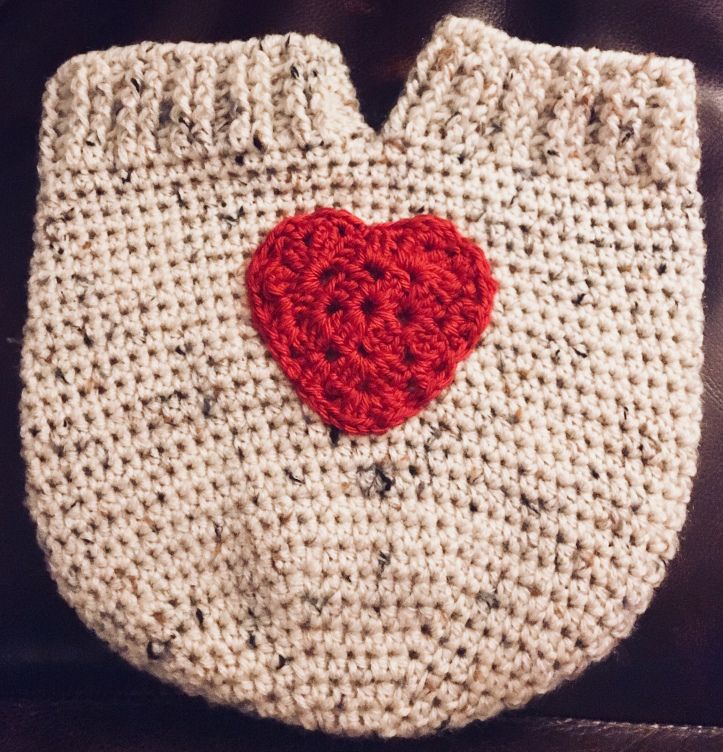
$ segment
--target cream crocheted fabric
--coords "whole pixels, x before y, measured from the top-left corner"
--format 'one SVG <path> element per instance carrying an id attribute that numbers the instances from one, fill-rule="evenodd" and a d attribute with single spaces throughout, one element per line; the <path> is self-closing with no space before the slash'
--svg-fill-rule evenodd
<path id="1" fill-rule="evenodd" d="M 22 436 L 28 472 L 27 501 L 57 586 L 86 623 L 128 660 L 196 695 L 306 727 L 351 734 L 414 735 L 483 718 L 524 703 L 608 653 L 646 607 L 676 549 L 696 464 L 700 416 L 703 264 L 693 66 L 687 61 L 596 50 L 564 49 L 517 40 L 476 20 L 445 18 L 414 65 L 403 94 L 379 134 L 364 122 L 339 48 L 313 36 L 275 36 L 225 44 L 146 44 L 81 55 L 64 64 L 47 85 L 40 143 L 40 186 L 23 358 Z M 242 276 L 255 250 L 280 219 L 323 206 L 345 209 L 369 224 L 429 213 L 449 220 L 484 250 L 499 286 L 490 325 L 450 386 L 422 412 L 380 436 L 351 436 L 328 426 L 301 401 L 252 324 Z"/>

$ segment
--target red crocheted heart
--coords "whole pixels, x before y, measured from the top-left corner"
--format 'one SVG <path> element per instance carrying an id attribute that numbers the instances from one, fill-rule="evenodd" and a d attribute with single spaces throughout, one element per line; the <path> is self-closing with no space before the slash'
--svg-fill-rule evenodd
<path id="1" fill-rule="evenodd" d="M 383 433 L 419 412 L 452 381 L 457 364 L 471 352 L 488 323 L 497 286 L 481 248 L 459 234 L 451 222 L 429 215 L 369 226 L 346 211 L 323 209 L 283 220 L 274 228 L 254 254 L 245 276 L 254 325 L 302 399 L 327 422 L 351 434 Z"/>

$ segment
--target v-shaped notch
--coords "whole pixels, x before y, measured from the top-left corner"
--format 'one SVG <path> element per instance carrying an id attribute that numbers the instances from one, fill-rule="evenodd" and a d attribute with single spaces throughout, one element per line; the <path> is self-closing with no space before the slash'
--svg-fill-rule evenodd
<path id="1" fill-rule="evenodd" d="M 144 44 L 89 53 L 71 59 L 59 69 L 46 86 L 40 144 L 42 169 L 131 169 L 145 165 L 232 156 L 241 161 L 249 154 L 274 154 L 297 148 L 305 152 L 333 147 L 379 151 L 389 148 L 406 151 L 422 144 L 464 162 L 470 155 L 494 152 L 525 165 L 542 160 L 549 173 L 605 169 L 657 180 L 690 180 L 689 171 L 670 163 L 670 155 L 695 143 L 694 70 L 689 61 L 596 50 L 568 49 L 516 39 L 478 19 L 445 17 L 419 52 L 398 99 L 377 131 L 362 116 L 357 92 L 339 46 L 311 35 L 287 34 L 220 44 Z M 673 125 L 664 131 L 655 130 L 661 118 Z"/>

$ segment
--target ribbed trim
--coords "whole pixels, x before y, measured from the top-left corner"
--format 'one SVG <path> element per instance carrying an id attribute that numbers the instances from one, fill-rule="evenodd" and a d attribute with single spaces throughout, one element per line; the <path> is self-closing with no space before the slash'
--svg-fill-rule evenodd
<path id="1" fill-rule="evenodd" d="M 293 34 L 219 44 L 144 44 L 79 55 L 64 64 L 47 85 L 43 101 L 44 113 L 41 134 L 41 157 L 47 167 L 73 168 L 136 167 L 151 161 L 173 161 L 222 155 L 317 147 L 362 135 L 369 129 L 358 111 L 355 94 L 338 46 L 314 37 Z"/>
<path id="2" fill-rule="evenodd" d="M 127 168 L 145 164 L 251 153 L 268 155 L 295 148 L 306 150 L 357 141 L 379 150 L 391 141 L 406 148 L 432 144 L 463 159 L 502 150 L 519 169 L 542 161 L 549 176 L 580 171 L 617 175 L 621 181 L 644 179 L 693 185 L 699 154 L 695 115 L 695 76 L 690 61 L 621 52 L 562 48 L 519 40 L 478 20 L 448 17 L 439 24 L 414 65 L 404 91 L 378 136 L 360 115 L 357 97 L 338 46 L 315 37 L 293 34 L 219 44 L 145 44 L 82 55 L 67 61 L 47 84 L 41 139 L 41 162 L 45 169 L 82 169 Z"/>
<path id="3" fill-rule="evenodd" d="M 546 175 L 600 174 L 619 179 L 623 183 L 642 180 L 673 182 L 694 187 L 699 155 L 696 116 L 696 90 L 693 64 L 687 60 L 615 51 L 558 47 L 517 39 L 478 20 L 448 17 L 437 26 L 431 40 L 417 60 L 404 92 L 382 132 L 389 138 L 402 135 L 408 142 L 433 141 L 463 159 L 486 154 L 506 155 L 519 170 L 543 164 Z"/>

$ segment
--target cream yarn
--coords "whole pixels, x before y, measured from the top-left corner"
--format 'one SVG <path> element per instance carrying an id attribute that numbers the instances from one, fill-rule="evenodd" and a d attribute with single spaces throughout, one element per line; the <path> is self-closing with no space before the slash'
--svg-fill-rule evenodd
<path id="1" fill-rule="evenodd" d="M 695 469 L 700 417 L 703 265 L 693 67 L 690 62 L 617 52 L 557 48 L 513 39 L 477 20 L 447 18 L 421 53 L 402 96 L 379 135 L 365 124 L 338 47 L 311 36 L 277 36 L 227 44 L 145 44 L 75 57 L 47 83 L 40 143 L 40 186 L 23 358 L 22 436 L 28 473 L 27 502 L 58 588 L 87 624 L 127 659 L 194 694 L 311 728 L 351 734 L 415 735 L 515 708 L 607 654 L 648 604 L 675 550 Z M 320 206 L 341 207 L 372 223 L 428 212 L 449 219 L 484 248 L 500 286 L 491 325 L 451 386 L 422 413 L 380 437 L 350 437 L 330 428 L 302 404 L 253 329 L 239 276 L 263 236 L 283 217 Z"/>

